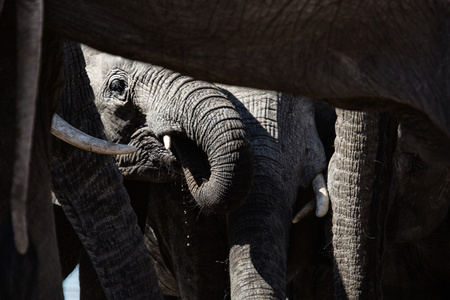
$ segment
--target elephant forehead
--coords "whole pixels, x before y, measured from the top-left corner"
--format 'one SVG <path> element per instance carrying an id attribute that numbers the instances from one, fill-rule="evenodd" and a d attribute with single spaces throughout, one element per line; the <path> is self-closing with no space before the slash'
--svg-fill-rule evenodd
<path id="1" fill-rule="evenodd" d="M 145 74 L 146 70 L 152 65 L 138 62 L 121 57 L 102 52 L 84 45 L 82 47 L 86 63 L 86 70 L 88 74 L 92 88 L 94 89 L 95 95 L 97 95 L 111 71 L 115 69 L 120 69 L 129 74 L 136 74 L 133 76 L 138 77 L 142 74 Z"/>

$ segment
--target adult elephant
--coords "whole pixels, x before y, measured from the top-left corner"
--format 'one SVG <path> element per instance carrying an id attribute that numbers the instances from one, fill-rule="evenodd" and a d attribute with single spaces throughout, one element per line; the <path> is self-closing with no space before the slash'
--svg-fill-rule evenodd
<path id="1" fill-rule="evenodd" d="M 447 85 L 449 74 L 449 21 L 447 17 L 449 6 L 447 1 L 419 1 L 412 4 L 408 1 L 370 1 L 363 4 L 359 1 L 311 1 L 299 0 L 262 5 L 250 1 L 240 2 L 219 1 L 210 6 L 203 3 L 181 3 L 136 1 L 132 3 L 118 1 L 113 5 L 106 1 L 84 1 L 50 0 L 45 2 L 47 27 L 69 37 L 102 50 L 169 67 L 198 78 L 325 98 L 337 106 L 347 108 L 388 110 L 396 112 L 412 141 L 418 141 L 417 150 L 426 162 L 449 165 L 450 109 L 449 92 Z M 358 295 L 372 289 L 361 289 L 362 268 L 352 262 L 351 267 L 355 273 L 354 285 L 345 286 L 341 295 L 356 289 Z M 365 124 L 371 123 L 363 116 L 352 120 Z M 363 230 L 357 224 L 355 232 L 362 236 Z M 358 237 L 350 237 L 350 241 L 359 241 Z M 367 126 L 362 126 L 363 130 L 369 132 Z"/>
<path id="2" fill-rule="evenodd" d="M 177 3 L 139 1 L 125 4 L 127 8 L 125 13 L 119 2 L 114 7 L 106 1 L 80 1 L 75 5 L 66 0 L 52 0 L 45 3 L 47 21 L 50 28 L 97 49 L 166 67 L 200 79 L 228 84 L 249 86 L 327 99 L 330 103 L 343 108 L 398 111 L 415 140 L 419 140 L 418 149 L 433 164 L 438 156 L 440 161 L 449 165 L 448 151 L 450 132 L 450 100 L 446 82 L 449 76 L 448 57 L 448 18 L 449 4 L 445 1 L 430 2 L 424 1 L 411 5 L 408 1 L 390 2 L 374 1 L 361 5 L 360 1 L 333 2 L 296 0 L 261 6 L 259 2 L 220 1 L 210 7 L 201 2 Z M 434 138 L 443 138 L 441 143 L 433 143 Z M 413 116 L 417 118 L 413 123 L 409 118 Z"/>
<path id="3" fill-rule="evenodd" d="M 309 99 L 301 101 L 295 97 L 279 93 L 227 86 L 218 87 L 212 84 L 196 80 L 162 68 L 100 53 L 91 49 L 85 49 L 89 76 L 97 96 L 96 103 L 105 126 L 105 132 L 110 140 L 137 146 L 139 150 L 133 154 L 117 157 L 117 163 L 124 177 L 133 202 L 140 203 L 142 219 L 147 221 L 146 233 L 163 292 L 167 295 L 180 296 L 185 299 L 221 299 L 230 295 L 234 299 L 285 299 L 285 285 L 288 277 L 286 269 L 291 225 L 294 211 L 314 198 L 312 186 L 314 181 L 318 198 L 323 202 L 317 211 L 321 216 L 326 213 L 328 205 L 318 187 L 325 188 L 322 172 L 326 167 L 325 152 L 316 130 L 315 117 L 315 102 Z M 209 214 L 200 201 L 190 179 L 191 174 L 197 174 L 205 182 L 212 181 L 217 163 L 215 155 L 226 160 L 231 147 L 229 141 L 239 141 L 239 135 L 244 133 L 250 138 L 255 164 L 253 184 L 242 183 L 251 190 L 235 191 L 239 196 L 247 199 L 238 209 L 225 216 Z M 297 263 L 310 264 L 318 237 L 308 232 L 317 232 L 318 225 L 312 220 L 300 225 L 297 250 L 305 254 Z M 249 168 L 249 156 L 245 152 L 236 157 L 243 158 L 244 170 Z M 164 136 L 171 136 L 171 151 L 164 148 L 163 144 Z M 185 175 L 180 177 L 178 161 Z M 240 134 L 233 123 L 239 124 Z M 297 194 L 304 196 L 297 201 Z M 148 201 L 148 214 L 145 208 Z M 229 276 L 227 271 L 229 258 Z"/>
<path id="4" fill-rule="evenodd" d="M 62 284 L 51 204 L 52 172 L 54 177 L 53 188 L 60 198 L 73 225 L 79 230 L 80 236 L 95 265 L 107 296 L 120 295 L 124 297 L 155 296 L 159 294 L 156 278 L 152 272 L 150 257 L 146 250 L 133 213 L 129 204 L 129 198 L 123 186 L 121 176 L 110 157 L 74 149 L 55 141 L 55 148 L 68 150 L 52 160 L 52 153 L 50 130 L 53 115 L 63 92 L 60 114 L 69 119 L 86 113 L 90 120 L 81 118 L 77 125 L 92 134 L 101 136 L 102 125 L 88 87 L 83 58 L 79 45 L 67 42 L 63 47 L 63 39 L 47 31 L 42 40 L 32 34 L 40 31 L 39 25 L 32 22 L 39 19 L 39 6 L 27 5 L 20 1 L 16 3 L 0 1 L 0 32 L 5 41 L 0 48 L 1 56 L 0 121 L 0 165 L 2 169 L 0 180 L 1 197 L 0 202 L 0 299 L 63 299 Z M 108 230 L 120 223 L 123 237 Z M 105 260 L 109 263 L 115 260 L 117 267 L 126 263 L 127 267 L 110 268 L 104 264 Z M 96 213 L 110 215 L 110 220 L 98 219 Z M 19 149 L 32 147 L 31 157 Z M 31 126 L 20 127 L 24 120 Z M 88 208 L 83 217 L 78 213 Z M 32 118 L 34 106 L 36 110 L 36 118 Z M 42 56 L 31 54 L 42 51 Z M 76 185 L 80 190 L 70 190 Z M 37 104 L 30 101 L 37 97 Z M 109 207 L 101 202 L 111 203 Z M 109 243 L 118 247 L 111 247 Z"/>
<path id="5" fill-rule="evenodd" d="M 449 166 L 450 134 L 450 91 L 446 82 L 450 76 L 449 57 L 449 5 L 447 1 L 422 1 L 412 4 L 408 1 L 370 1 L 363 4 L 359 1 L 308 1 L 302 0 L 272 3 L 264 5 L 252 1 L 240 2 L 219 1 L 210 6 L 201 3 L 133 2 L 124 13 L 120 5 L 111 6 L 105 1 L 79 2 L 68 11 L 69 0 L 46 1 L 49 24 L 61 33 L 101 50 L 164 66 L 201 79 L 238 85 L 243 85 L 328 99 L 329 103 L 342 108 L 389 111 L 394 113 L 405 129 L 403 133 L 417 147 L 417 151 L 427 163 Z M 335 200 L 340 205 L 347 202 L 353 209 L 342 208 L 341 218 L 335 220 L 335 230 L 348 219 L 353 223 L 351 231 L 344 229 L 342 235 L 336 231 L 335 253 L 344 253 L 349 249 L 360 249 L 360 237 L 364 238 L 364 232 L 370 230 L 378 244 L 374 247 L 363 246 L 362 255 L 358 253 L 349 262 L 346 258 L 337 260 L 338 296 L 344 298 L 368 297 L 379 288 L 378 271 L 370 272 L 376 276 L 366 276 L 366 266 L 378 268 L 382 254 L 383 210 L 365 213 L 372 203 L 381 203 L 386 208 L 389 194 L 376 192 L 363 202 L 346 200 L 345 193 Z M 373 187 L 373 180 L 379 175 L 374 191 L 384 190 L 389 186 L 392 161 L 390 154 L 377 157 L 376 153 L 393 153 L 393 148 L 389 144 L 366 145 L 371 157 L 365 161 L 384 161 L 385 170 L 370 168 L 371 173 L 364 173 L 358 160 L 349 160 L 358 180 L 348 194 L 353 196 L 366 187 L 365 177 Z M 355 134 L 361 136 L 380 135 L 361 140 L 383 141 L 384 130 L 393 131 L 393 124 L 380 124 L 380 128 L 391 126 L 378 132 L 378 126 L 366 114 L 349 119 L 363 131 Z M 380 228 L 368 228 L 366 220 L 371 219 L 371 215 L 379 215 Z M 120 43 L 106 43 L 118 36 L 124 37 Z M 357 152 L 364 156 L 366 150 Z M 339 272 L 340 267 L 349 271 Z M 382 188 L 381 181 L 387 184 Z"/>

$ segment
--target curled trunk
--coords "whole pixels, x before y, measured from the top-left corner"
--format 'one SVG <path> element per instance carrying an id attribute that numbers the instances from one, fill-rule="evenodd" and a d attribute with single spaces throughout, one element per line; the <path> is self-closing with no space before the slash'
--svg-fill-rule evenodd
<path id="1" fill-rule="evenodd" d="M 158 102 L 176 102 L 169 109 L 147 116 L 150 129 L 159 136 L 174 134 L 173 145 L 182 166 L 190 192 L 204 213 L 228 213 L 241 205 L 249 193 L 253 180 L 253 157 L 250 144 L 241 118 L 235 108 L 222 92 L 212 84 L 196 80 L 171 72 L 161 71 L 159 75 L 167 76 L 165 82 L 170 88 L 163 99 L 158 99 Z M 178 137 L 185 136 L 188 140 Z"/>
<path id="2" fill-rule="evenodd" d="M 388 205 L 388 199 L 392 170 L 392 157 L 395 147 L 396 127 L 387 116 L 375 113 L 368 113 L 352 111 L 346 111 L 337 109 L 335 152 L 329 166 L 328 185 L 333 208 L 333 242 L 335 265 L 335 296 L 339 299 L 360 299 L 381 298 L 381 260 L 385 240 L 384 231 Z"/>

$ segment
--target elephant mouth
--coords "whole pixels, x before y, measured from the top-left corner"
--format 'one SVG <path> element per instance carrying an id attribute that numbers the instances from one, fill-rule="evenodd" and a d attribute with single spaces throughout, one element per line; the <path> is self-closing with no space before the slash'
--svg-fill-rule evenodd
<path id="1" fill-rule="evenodd" d="M 153 182 L 158 183 L 168 182 L 181 177 L 183 173 L 180 164 L 174 154 L 169 150 L 167 150 L 154 134 L 152 134 L 146 126 L 136 131 L 131 137 L 129 144 L 138 148 L 136 152 L 129 154 L 116 156 L 116 162 L 121 173 L 127 179 Z"/>

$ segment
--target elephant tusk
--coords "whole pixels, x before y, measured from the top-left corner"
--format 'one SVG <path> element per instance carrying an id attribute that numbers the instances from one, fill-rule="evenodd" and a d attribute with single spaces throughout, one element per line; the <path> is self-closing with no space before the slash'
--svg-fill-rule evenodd
<path id="1" fill-rule="evenodd" d="M 315 213 L 317 217 L 321 217 L 325 216 L 328 211 L 329 207 L 329 197 L 324 178 L 323 174 L 319 173 L 313 180 L 312 184 L 315 196 L 315 201 L 313 200 L 307 203 L 293 218 L 292 223 L 298 223 L 302 219 L 311 213 L 316 206 L 316 213 Z"/>
<path id="2" fill-rule="evenodd" d="M 316 204 L 314 200 L 313 200 L 309 202 L 293 217 L 292 223 L 297 223 L 302 219 L 308 215 L 314 210 L 315 204 Z"/>
<path id="3" fill-rule="evenodd" d="M 72 145 L 85 150 L 92 152 L 103 154 L 111 154 L 113 155 L 126 154 L 134 152 L 138 149 L 133 146 L 114 143 L 104 140 L 99 139 L 88 135 L 75 128 L 60 117 L 59 115 L 55 114 L 53 117 L 51 133 L 55 136 L 64 141 Z"/>
<path id="4" fill-rule="evenodd" d="M 322 217 L 326 215 L 328 211 L 329 207 L 329 197 L 324 177 L 322 173 L 319 173 L 314 179 L 312 183 L 314 191 L 316 198 L 316 216 L 318 217 Z"/>
<path id="5" fill-rule="evenodd" d="M 171 137 L 167 135 L 164 135 L 163 138 L 163 142 L 166 149 L 169 150 L 171 149 Z"/>

